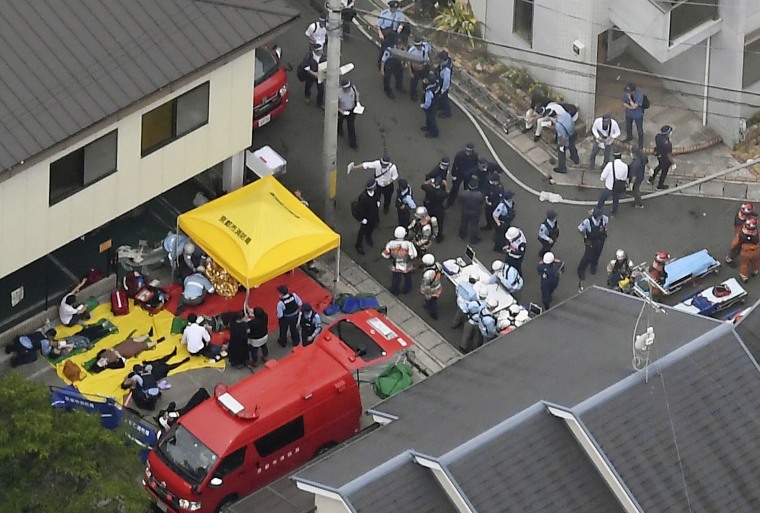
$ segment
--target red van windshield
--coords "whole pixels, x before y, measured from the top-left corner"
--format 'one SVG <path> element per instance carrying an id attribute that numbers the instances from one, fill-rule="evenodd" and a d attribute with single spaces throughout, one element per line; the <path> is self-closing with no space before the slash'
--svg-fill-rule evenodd
<path id="1" fill-rule="evenodd" d="M 255 52 L 254 84 L 258 85 L 273 75 L 279 67 L 279 64 L 268 47 L 258 47 Z"/>
<path id="2" fill-rule="evenodd" d="M 191 433 L 180 424 L 175 424 L 160 441 L 156 451 L 160 458 L 175 472 L 192 484 L 196 485 L 202 483 L 208 473 L 218 460 L 218 456 L 213 452 Z"/>

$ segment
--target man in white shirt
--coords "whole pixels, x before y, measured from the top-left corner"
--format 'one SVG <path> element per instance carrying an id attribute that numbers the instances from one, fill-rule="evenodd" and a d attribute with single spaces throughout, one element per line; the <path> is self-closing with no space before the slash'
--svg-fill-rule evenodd
<path id="1" fill-rule="evenodd" d="M 621 133 L 618 123 L 608 115 L 597 118 L 593 123 L 592 128 L 594 139 L 591 151 L 589 169 L 594 171 L 596 158 L 600 148 L 604 148 L 604 160 L 602 168 L 606 166 L 610 160 L 613 148 L 614 141 L 621 135 Z"/>
<path id="2" fill-rule="evenodd" d="M 69 293 L 63 297 L 59 306 L 59 316 L 62 324 L 66 326 L 72 326 L 76 324 L 84 324 L 84 320 L 90 318 L 86 305 L 78 303 L 75 294 L 84 287 L 87 281 L 85 278 Z"/>
<path id="3" fill-rule="evenodd" d="M 388 213 L 392 200 L 394 189 L 394 183 L 399 177 L 396 165 L 390 161 L 389 156 L 383 156 L 380 160 L 369 161 L 354 165 L 349 170 L 365 169 L 369 169 L 373 170 L 377 188 L 384 199 L 383 208 L 383 213 Z"/>
<path id="4" fill-rule="evenodd" d="M 210 326 L 206 326 L 204 318 L 192 313 L 188 315 L 188 324 L 183 332 L 181 343 L 186 345 L 189 353 L 193 356 L 205 356 L 214 358 L 221 353 L 221 346 L 211 344 Z"/>
<path id="5" fill-rule="evenodd" d="M 605 183 L 605 187 L 601 193 L 597 204 L 597 208 L 602 209 L 607 199 L 612 196 L 612 206 L 611 215 L 615 215 L 618 209 L 620 196 L 625 190 L 628 179 L 628 165 L 621 160 L 622 156 L 620 151 L 615 151 L 613 155 L 613 160 L 607 164 L 601 174 L 600 179 Z"/>
<path id="6" fill-rule="evenodd" d="M 311 45 L 320 44 L 323 48 L 326 44 L 327 40 L 327 28 L 326 30 L 327 15 L 323 13 L 319 15 L 318 20 L 310 24 L 305 32 L 305 34 Z"/>

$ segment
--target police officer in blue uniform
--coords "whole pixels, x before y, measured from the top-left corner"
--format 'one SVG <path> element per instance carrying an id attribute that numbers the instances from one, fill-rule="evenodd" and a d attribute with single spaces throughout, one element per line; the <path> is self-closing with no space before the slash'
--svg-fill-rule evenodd
<path id="1" fill-rule="evenodd" d="M 425 118 L 426 124 L 420 128 L 426 132 L 424 137 L 431 138 L 437 138 L 439 134 L 435 112 L 437 103 L 438 91 L 439 86 L 435 74 L 431 73 L 423 82 L 426 86 L 424 96 L 424 101 L 421 107 L 425 114 Z"/>
<path id="2" fill-rule="evenodd" d="M 287 286 L 281 285 L 277 289 L 280 295 L 276 308 L 276 312 L 279 325 L 279 333 L 278 342 L 281 347 L 286 347 L 288 330 L 290 330 L 291 338 L 294 346 L 299 345 L 301 341 L 298 326 L 299 311 L 303 303 L 300 297 L 294 293 L 290 293 Z"/>
<path id="3" fill-rule="evenodd" d="M 376 24 L 377 34 L 381 43 L 380 52 L 378 59 L 378 65 L 380 65 L 380 61 L 386 49 L 394 44 L 398 36 L 404 42 L 408 41 L 408 37 L 410 33 L 410 29 L 405 16 L 403 12 L 398 8 L 399 4 L 397 0 L 390 0 L 388 3 L 388 8 L 383 10 L 379 15 Z"/>
<path id="4" fill-rule="evenodd" d="M 417 101 L 417 90 L 419 83 L 430 73 L 430 53 L 431 49 L 429 43 L 425 42 L 421 36 L 416 36 L 414 40 L 413 46 L 409 48 L 408 53 L 412 59 L 409 61 L 410 81 L 410 96 L 413 101 Z"/>
<path id="5" fill-rule="evenodd" d="M 585 250 L 577 269 L 578 278 L 582 282 L 585 278 L 585 272 L 588 267 L 592 275 L 596 274 L 599 259 L 601 255 L 607 236 L 607 227 L 609 219 L 600 208 L 594 208 L 591 215 L 582 221 L 578 227 L 579 231 L 583 237 L 585 246 Z"/>
<path id="6" fill-rule="evenodd" d="M 383 87 L 385 94 L 390 98 L 394 100 L 395 96 L 391 88 L 391 78 L 395 80 L 395 89 L 403 94 L 407 91 L 403 86 L 403 64 L 399 57 L 395 56 L 392 51 L 393 47 L 397 50 L 402 49 L 402 45 L 397 39 L 396 34 L 389 34 L 386 39 L 392 41 L 390 45 L 384 50 L 381 60 L 380 72 L 383 77 Z"/>
<path id="7" fill-rule="evenodd" d="M 312 307 L 310 303 L 304 303 L 301 307 L 300 323 L 300 328 L 303 345 L 306 346 L 314 342 L 317 336 L 322 330 L 321 320 L 319 315 Z"/>
<path id="8" fill-rule="evenodd" d="M 448 53 L 443 51 L 438 54 L 439 62 L 437 72 L 440 82 L 440 94 L 439 107 L 442 112 L 441 117 L 448 118 L 452 117 L 451 107 L 448 95 L 451 84 L 452 70 L 452 61 Z"/>

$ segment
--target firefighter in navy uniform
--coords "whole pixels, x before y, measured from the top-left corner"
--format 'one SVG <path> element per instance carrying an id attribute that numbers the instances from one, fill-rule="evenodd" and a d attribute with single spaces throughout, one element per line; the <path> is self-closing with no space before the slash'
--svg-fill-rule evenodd
<path id="1" fill-rule="evenodd" d="M 547 252 L 542 257 L 542 259 L 536 268 L 541 280 L 540 285 L 543 307 L 545 310 L 549 310 L 554 290 L 558 287 L 561 273 L 564 271 L 564 262 L 556 258 L 552 252 Z"/>
<path id="2" fill-rule="evenodd" d="M 451 172 L 452 180 L 449 197 L 446 207 L 450 207 L 454 203 L 458 195 L 459 190 L 462 185 L 467 183 L 477 167 L 479 158 L 473 143 L 467 143 L 464 148 L 457 153 L 453 161 Z"/>
<path id="3" fill-rule="evenodd" d="M 438 227 L 438 232 L 435 238 L 436 242 L 440 243 L 444 240 L 445 208 L 445 203 L 448 197 L 447 182 L 443 180 L 440 176 L 436 176 L 425 182 L 421 187 L 425 193 L 424 204 L 428 211 L 429 215 L 437 219 Z"/>
<path id="4" fill-rule="evenodd" d="M 417 207 L 415 200 L 413 198 L 412 190 L 407 180 L 402 178 L 398 180 L 398 186 L 395 204 L 397 212 L 398 221 L 397 226 L 401 226 L 405 227 L 409 225 L 411 221 L 411 215 Z"/>
<path id="5" fill-rule="evenodd" d="M 313 343 L 318 334 L 322 331 L 321 320 L 319 315 L 312 307 L 310 303 L 303 303 L 301 308 L 300 321 L 299 322 L 302 340 L 302 344 L 306 346 Z"/>
<path id="6" fill-rule="evenodd" d="M 488 178 L 488 182 L 484 193 L 485 199 L 485 225 L 480 228 L 482 230 L 492 230 L 495 225 L 493 214 L 496 208 L 504 196 L 506 192 L 500 181 L 500 177 L 498 172 L 491 172 Z"/>
<path id="7" fill-rule="evenodd" d="M 448 174 L 451 166 L 449 157 L 443 156 L 435 167 L 425 175 L 425 183 L 433 179 L 433 178 L 440 177 L 441 181 L 446 180 Z"/>

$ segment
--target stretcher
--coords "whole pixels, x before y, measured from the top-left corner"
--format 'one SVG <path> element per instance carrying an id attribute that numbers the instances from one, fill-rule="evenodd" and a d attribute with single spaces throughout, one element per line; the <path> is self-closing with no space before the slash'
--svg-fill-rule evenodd
<path id="1" fill-rule="evenodd" d="M 680 311 L 708 316 L 711 316 L 723 310 L 730 308 L 739 303 L 743 303 L 748 293 L 735 278 L 731 278 L 716 286 L 712 286 L 687 296 L 673 308 Z"/>
<path id="2" fill-rule="evenodd" d="M 707 250 L 703 249 L 694 253 L 674 259 L 665 264 L 665 270 L 668 276 L 663 286 L 656 282 L 651 276 L 648 271 L 649 264 L 645 263 L 637 265 L 634 269 L 634 293 L 643 298 L 649 298 L 651 288 L 657 288 L 662 295 L 669 295 L 679 290 L 685 285 L 710 274 L 718 272 L 721 264 L 709 254 Z"/>

